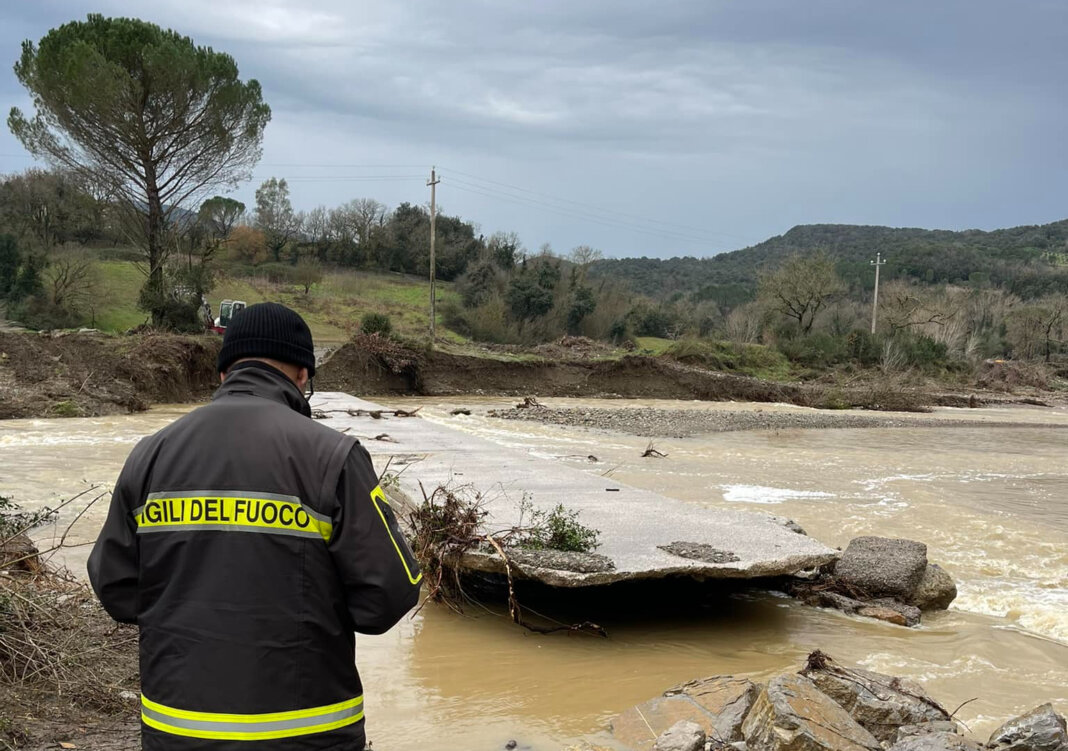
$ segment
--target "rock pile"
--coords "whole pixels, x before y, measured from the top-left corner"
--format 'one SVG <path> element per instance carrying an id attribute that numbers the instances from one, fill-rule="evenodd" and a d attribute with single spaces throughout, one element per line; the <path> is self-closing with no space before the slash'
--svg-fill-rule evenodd
<path id="1" fill-rule="evenodd" d="M 928 562 L 926 545 L 912 540 L 875 537 L 860 537 L 851 541 L 838 560 L 816 579 L 798 583 L 793 588 L 793 593 L 808 604 L 838 609 L 848 613 L 877 619 L 904 626 L 919 625 L 922 610 L 947 609 L 957 595 L 956 586 L 949 574 L 939 566 Z"/>
<path id="2" fill-rule="evenodd" d="M 633 751 L 1068 751 L 1068 734 L 1064 718 L 1048 703 L 1004 724 L 984 743 L 968 737 L 951 715 L 916 682 L 866 670 L 846 668 L 819 651 L 812 653 L 799 673 L 778 675 L 762 686 L 743 677 L 717 676 L 696 680 L 668 690 L 665 694 L 627 710 L 611 723 L 614 742 Z"/>

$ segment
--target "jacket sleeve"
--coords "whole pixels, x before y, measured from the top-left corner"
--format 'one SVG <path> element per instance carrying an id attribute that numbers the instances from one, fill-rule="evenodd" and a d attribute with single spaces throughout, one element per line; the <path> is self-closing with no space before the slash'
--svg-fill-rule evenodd
<path id="1" fill-rule="evenodd" d="M 338 510 L 333 519 L 333 529 L 328 548 L 344 587 L 348 610 L 357 633 L 381 634 L 393 626 L 417 603 L 422 575 L 394 514 L 380 487 L 369 454 L 357 443 L 349 453 L 339 478 L 337 489 Z"/>
<path id="2" fill-rule="evenodd" d="M 129 460 L 113 490 L 108 516 L 88 560 L 88 572 L 91 584 L 104 608 L 115 620 L 125 623 L 136 623 L 138 611 L 139 555 L 135 524 L 132 513 L 134 500 L 129 481 Z"/>

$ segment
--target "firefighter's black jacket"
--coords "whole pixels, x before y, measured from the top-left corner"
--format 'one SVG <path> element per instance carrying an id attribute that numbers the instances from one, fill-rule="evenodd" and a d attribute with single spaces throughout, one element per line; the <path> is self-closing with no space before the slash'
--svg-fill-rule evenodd
<path id="1" fill-rule="evenodd" d="M 145 751 L 249 751 L 254 748 L 308 751 L 363 751 L 363 689 L 355 666 L 354 633 L 379 634 L 393 626 L 417 602 L 420 574 L 378 483 L 368 453 L 357 441 L 312 421 L 308 403 L 288 378 L 263 363 L 237 365 L 208 404 L 137 444 L 117 481 L 107 521 L 89 560 L 89 579 L 112 618 L 139 625 L 143 740 Z"/>

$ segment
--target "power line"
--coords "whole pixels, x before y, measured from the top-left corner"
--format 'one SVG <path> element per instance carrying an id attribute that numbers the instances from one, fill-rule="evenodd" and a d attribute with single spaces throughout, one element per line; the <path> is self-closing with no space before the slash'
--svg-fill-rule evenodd
<path id="1" fill-rule="evenodd" d="M 493 190 L 465 181 L 454 178 L 445 180 L 446 184 L 464 191 L 527 205 L 533 205 L 566 216 L 592 222 L 611 227 L 621 227 L 663 238 L 710 243 L 715 242 L 712 238 L 675 230 L 650 228 L 609 217 L 601 217 L 582 210 L 556 206 L 540 200 Z"/>
<path id="2" fill-rule="evenodd" d="M 494 198 L 522 205 L 537 205 L 545 210 L 571 218 L 577 219 L 613 228 L 623 227 L 632 231 L 645 234 L 667 240 L 708 243 L 712 241 L 706 238 L 691 236 L 666 230 L 657 230 L 631 225 L 617 221 L 577 213 L 532 200 L 501 193 L 492 193 L 467 187 L 444 178 L 443 183 L 461 191 L 490 198 Z"/>
<path id="3" fill-rule="evenodd" d="M 421 180 L 426 178 L 422 175 L 400 175 L 336 176 L 327 175 L 311 176 L 295 175 L 297 176 L 275 175 L 266 176 L 260 175 L 252 179 L 263 179 L 267 177 L 277 177 L 288 182 L 371 182 Z"/>
<path id="4" fill-rule="evenodd" d="M 279 163 L 260 162 L 257 166 L 264 167 L 299 167 L 322 168 L 353 168 L 357 169 L 366 168 L 387 169 L 391 168 L 406 169 L 419 169 L 425 165 L 419 164 L 409 164 L 357 163 L 307 163 L 303 162 Z"/>
<path id="5" fill-rule="evenodd" d="M 722 232 L 710 232 L 705 229 L 679 223 L 666 222 L 661 220 L 643 217 L 635 214 L 602 207 L 589 203 L 561 197 L 486 178 L 479 177 L 459 170 L 449 169 L 449 172 L 461 175 L 475 181 L 541 197 L 557 203 L 570 204 L 581 207 L 585 210 L 624 218 L 630 221 L 636 221 L 697 233 L 704 237 L 710 237 L 728 238 L 746 243 L 747 238 Z M 490 189 L 485 186 L 478 186 L 484 189 Z"/>

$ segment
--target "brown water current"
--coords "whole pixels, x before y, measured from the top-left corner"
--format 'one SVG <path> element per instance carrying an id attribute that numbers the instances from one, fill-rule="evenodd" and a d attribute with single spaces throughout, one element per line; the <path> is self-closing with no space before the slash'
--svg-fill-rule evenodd
<path id="1" fill-rule="evenodd" d="M 376 747 L 481 751 L 500 748 L 511 737 L 535 749 L 555 749 L 602 732 L 612 715 L 679 682 L 716 673 L 749 673 L 759 678 L 799 665 L 810 650 L 820 648 L 844 662 L 918 679 L 949 709 L 978 696 L 957 715 L 981 736 L 1004 719 L 1048 700 L 1068 712 L 1068 433 L 1048 426 L 1068 423 L 1068 409 L 939 410 L 935 416 L 976 420 L 976 427 L 751 431 L 655 441 L 667 459 L 638 459 L 649 438 L 489 418 L 486 411 L 515 401 L 498 399 L 390 399 L 390 406 L 423 406 L 422 416 L 587 472 L 610 473 L 616 479 L 699 505 L 760 510 L 793 518 L 818 540 L 841 546 L 860 533 L 910 537 L 928 543 L 930 560 L 943 564 L 957 579 L 961 595 L 949 612 L 925 616 L 921 629 L 905 629 L 805 607 L 774 593 L 744 592 L 715 598 L 687 617 L 653 612 L 641 602 L 604 622 L 609 639 L 526 633 L 499 616 L 473 610 L 463 617 L 431 604 L 382 637 L 358 637 L 358 658 L 367 693 L 368 732 Z M 109 487 L 136 438 L 161 428 L 189 408 L 176 406 L 128 417 L 0 422 L 0 491 L 30 509 L 50 505 L 94 483 Z M 559 399 L 553 406 L 584 406 L 801 410 L 790 406 Z M 104 518 L 106 498 L 75 524 L 68 540 L 91 542 Z M 983 427 L 987 421 L 1023 421 L 1034 426 L 1008 429 Z M 87 547 L 64 556 L 71 568 L 82 569 Z M 454 406 L 472 407 L 469 418 L 448 415 Z M 46 546 L 56 533 L 51 527 L 37 535 Z M 379 450 L 375 457 L 380 466 L 389 454 Z"/>

